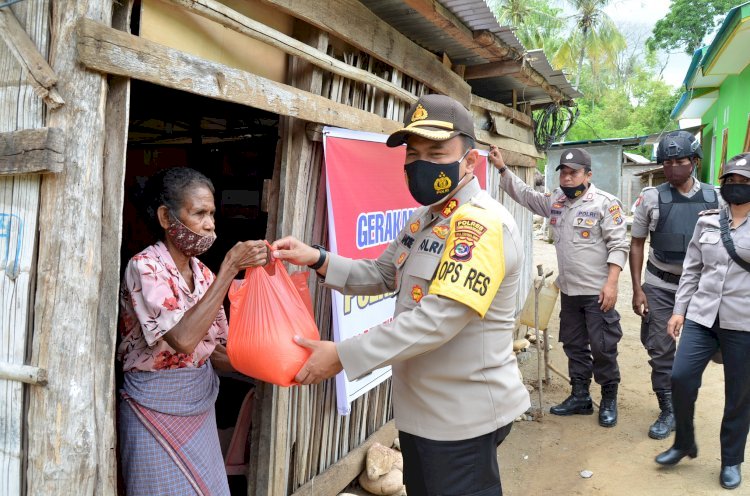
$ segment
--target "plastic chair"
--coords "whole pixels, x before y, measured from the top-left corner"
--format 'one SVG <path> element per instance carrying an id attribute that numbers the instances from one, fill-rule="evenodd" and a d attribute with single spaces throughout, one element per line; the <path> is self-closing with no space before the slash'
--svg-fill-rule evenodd
<path id="1" fill-rule="evenodd" d="M 251 389 L 246 395 L 239 411 L 236 423 L 225 458 L 225 467 L 227 475 L 247 475 L 248 469 L 248 461 L 245 456 L 248 437 L 252 423 L 252 414 L 254 398 L 254 389 Z"/>

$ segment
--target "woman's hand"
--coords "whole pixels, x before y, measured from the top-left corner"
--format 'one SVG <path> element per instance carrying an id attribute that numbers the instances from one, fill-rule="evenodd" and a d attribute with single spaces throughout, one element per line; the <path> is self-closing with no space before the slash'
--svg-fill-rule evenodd
<path id="1" fill-rule="evenodd" d="M 308 266 L 316 263 L 320 257 L 320 251 L 316 248 L 309 246 L 293 237 L 289 236 L 276 241 L 272 245 L 273 252 L 272 253 L 273 257 L 290 262 L 295 265 L 302 266 Z"/>
<path id="2" fill-rule="evenodd" d="M 675 341 L 679 336 L 684 323 L 685 317 L 681 315 L 673 314 L 669 320 L 667 324 L 667 332 Z"/>
<path id="3" fill-rule="evenodd" d="M 213 352 L 210 357 L 211 363 L 214 369 L 226 372 L 232 372 L 236 371 L 231 364 L 227 354 L 226 348 L 224 345 L 217 343 Z"/>
<path id="4" fill-rule="evenodd" d="M 265 241 L 262 240 L 249 241 L 239 242 L 234 245 L 225 256 L 224 263 L 229 265 L 235 274 L 241 270 L 249 267 L 253 267 L 265 265 L 268 261 L 269 251 Z"/>

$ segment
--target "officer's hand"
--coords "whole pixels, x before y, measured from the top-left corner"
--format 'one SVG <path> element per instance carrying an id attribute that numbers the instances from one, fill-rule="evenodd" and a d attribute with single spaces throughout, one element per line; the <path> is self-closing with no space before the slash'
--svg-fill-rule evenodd
<path id="1" fill-rule="evenodd" d="M 503 158 L 501 153 L 498 147 L 494 145 L 490 145 L 490 151 L 488 155 L 488 159 L 491 164 L 495 167 L 499 169 L 506 166 Z"/>
<path id="2" fill-rule="evenodd" d="M 617 300 L 617 293 L 618 291 L 616 283 L 611 283 L 607 282 L 604 286 L 601 291 L 599 296 L 598 303 L 600 303 L 600 308 L 603 312 L 607 312 L 612 309 L 615 305 Z"/>
<path id="3" fill-rule="evenodd" d="M 675 341 L 679 336 L 684 323 L 685 317 L 681 315 L 673 314 L 669 320 L 667 324 L 667 332 Z"/>
<path id="4" fill-rule="evenodd" d="M 310 340 L 299 336 L 295 336 L 294 341 L 299 345 L 309 349 L 313 352 L 294 378 L 296 382 L 302 385 L 317 384 L 324 380 L 334 376 L 343 369 L 334 343 L 330 341 L 326 341 Z"/>
<path id="5" fill-rule="evenodd" d="M 649 311 L 647 298 L 643 290 L 640 287 L 636 289 L 635 288 L 632 301 L 633 311 L 638 315 L 645 318 Z"/>
<path id="6" fill-rule="evenodd" d="M 316 263 L 320 256 L 320 251 L 300 241 L 293 237 L 289 236 L 276 241 L 272 245 L 272 257 L 287 261 L 295 265 L 310 265 Z"/>

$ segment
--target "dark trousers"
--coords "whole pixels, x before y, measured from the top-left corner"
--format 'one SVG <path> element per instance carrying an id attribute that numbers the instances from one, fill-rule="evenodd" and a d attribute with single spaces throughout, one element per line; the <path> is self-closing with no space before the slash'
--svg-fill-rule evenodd
<path id="1" fill-rule="evenodd" d="M 672 314 L 675 298 L 675 292 L 643 283 L 642 288 L 647 298 L 649 311 L 645 318 L 642 318 L 641 327 L 641 341 L 650 356 L 649 364 L 652 370 L 651 375 L 652 390 L 656 392 L 671 390 L 671 377 L 676 347 L 676 343 L 666 332 L 667 323 Z"/>
<path id="2" fill-rule="evenodd" d="M 436 441 L 402 432 L 398 433 L 404 461 L 404 480 L 408 496 L 495 496 L 502 495 L 502 489 L 497 458 L 497 448 L 507 436 L 512 427 L 512 423 L 490 433 L 470 439 L 455 441 Z"/>
<path id="3" fill-rule="evenodd" d="M 689 320 L 685 321 L 675 359 L 672 375 L 672 395 L 676 424 L 675 448 L 688 449 L 695 443 L 693 419 L 695 404 L 705 368 L 716 351 L 720 349 L 722 353 L 725 379 L 725 403 L 720 433 L 722 465 L 735 465 L 744 462 L 744 454 L 750 420 L 750 344 L 750 332 L 720 329 L 718 319 L 712 328 L 706 327 Z"/>
<path id="4" fill-rule="evenodd" d="M 560 331 L 559 339 L 563 344 L 563 349 L 568 359 L 569 374 L 572 382 L 582 382 L 590 380 L 592 375 L 599 385 L 616 384 L 620 382 L 620 375 L 617 359 L 617 345 L 622 336 L 619 313 L 613 308 L 606 312 L 601 311 L 598 295 L 572 296 L 561 293 Z"/>

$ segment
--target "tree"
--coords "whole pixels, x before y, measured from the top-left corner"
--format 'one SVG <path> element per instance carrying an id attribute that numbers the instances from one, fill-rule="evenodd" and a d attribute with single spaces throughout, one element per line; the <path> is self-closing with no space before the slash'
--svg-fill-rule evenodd
<path id="1" fill-rule="evenodd" d="M 527 50 L 538 49 L 543 49 L 546 54 L 555 54 L 560 47 L 563 39 L 562 33 L 565 26 L 565 21 L 561 16 L 562 10 L 551 6 L 547 0 L 499 0 L 496 4 L 494 11 L 500 25 L 513 26 L 515 34 Z"/>
<path id="2" fill-rule="evenodd" d="M 716 30 L 723 21 L 725 14 L 733 7 L 744 3 L 744 1 L 732 0 L 672 0 L 669 13 L 663 18 L 657 21 L 654 27 L 652 36 L 648 41 L 648 45 L 651 50 L 662 49 L 667 51 L 681 49 L 690 54 L 700 47 L 706 35 Z"/>
<path id="3" fill-rule="evenodd" d="M 610 0 L 568 0 L 575 12 L 572 17 L 575 22 L 575 28 L 570 37 L 565 40 L 553 59 L 558 66 L 577 67 L 575 87 L 579 88 L 583 69 L 584 61 L 587 57 L 595 75 L 601 65 L 612 66 L 616 64 L 617 54 L 625 48 L 625 41 L 614 22 L 603 10 Z M 577 58 L 575 65 L 571 62 Z"/>

